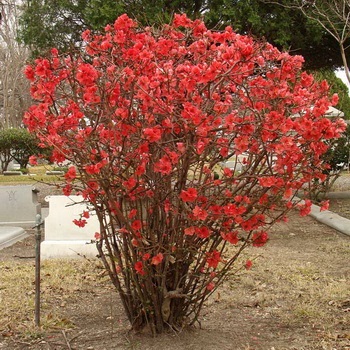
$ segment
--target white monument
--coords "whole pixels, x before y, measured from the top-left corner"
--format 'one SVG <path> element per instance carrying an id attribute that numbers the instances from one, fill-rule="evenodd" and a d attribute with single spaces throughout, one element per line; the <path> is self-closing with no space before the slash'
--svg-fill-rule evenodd
<path id="1" fill-rule="evenodd" d="M 83 201 L 83 196 L 68 196 L 58 195 L 56 196 L 49 196 L 45 198 L 49 203 L 49 212 L 48 216 L 45 220 L 45 239 L 41 245 L 41 256 L 43 259 L 52 258 L 68 258 L 84 256 L 94 257 L 98 254 L 95 243 L 91 243 L 96 232 L 100 233 L 100 226 L 96 215 L 90 211 L 90 217 L 84 220 L 88 223 L 83 227 L 78 227 L 72 220 L 79 220 L 83 211 L 89 211 L 87 203 Z"/>

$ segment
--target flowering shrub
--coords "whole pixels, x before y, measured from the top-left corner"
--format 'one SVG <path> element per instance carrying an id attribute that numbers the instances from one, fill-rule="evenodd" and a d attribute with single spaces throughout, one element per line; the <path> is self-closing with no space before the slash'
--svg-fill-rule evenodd
<path id="1" fill-rule="evenodd" d="M 94 233 L 102 262 L 119 294 L 133 329 L 138 330 L 148 323 L 156 334 L 169 327 L 176 328 L 196 322 L 203 303 L 222 281 L 244 248 L 251 244 L 260 248 L 268 239 L 267 228 L 285 216 L 286 212 L 297 205 L 293 200 L 295 191 L 314 179 L 324 180 L 322 156 L 327 150 L 325 140 L 339 137 L 344 128 L 342 120 L 332 121 L 323 117 L 329 105 L 336 103 L 336 95 L 331 100 L 327 97 L 328 87 L 326 82 L 316 83 L 311 75 L 301 71 L 303 58 L 282 53 L 267 43 L 254 42 L 251 37 L 235 34 L 230 27 L 222 32 L 208 31 L 199 19 L 193 22 L 184 15 L 176 15 L 172 24 L 159 29 L 139 28 L 133 20 L 124 15 L 105 28 L 105 34 L 94 35 L 88 31 L 84 32 L 85 51 L 62 57 L 54 48 L 49 58 L 36 60 L 34 64 L 26 68 L 26 76 L 32 81 L 31 92 L 37 103 L 25 114 L 25 125 L 37 134 L 44 146 L 53 147 L 53 161 L 69 160 L 72 164 L 65 176 L 64 194 L 79 193 L 92 205 L 100 222 L 100 232 Z M 304 216 L 310 211 L 311 201 L 298 206 Z M 83 227 L 90 216 L 85 212 L 76 224 Z M 230 168 L 221 165 L 230 160 Z M 251 269 L 251 260 L 244 266 Z"/>

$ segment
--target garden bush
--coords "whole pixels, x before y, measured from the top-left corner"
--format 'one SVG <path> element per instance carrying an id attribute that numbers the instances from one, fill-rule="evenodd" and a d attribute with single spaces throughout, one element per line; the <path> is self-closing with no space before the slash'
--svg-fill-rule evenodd
<path id="1" fill-rule="evenodd" d="M 340 136 L 346 126 L 342 120 L 328 120 L 324 115 L 329 106 L 337 104 L 337 96 L 328 97 L 328 83 L 316 83 L 312 76 L 302 71 L 303 58 L 280 52 L 268 43 L 254 41 L 250 36 L 237 35 L 230 27 L 221 32 L 207 30 L 201 20 L 191 21 L 184 15 L 175 15 L 173 23 L 159 28 L 142 28 L 124 14 L 100 34 L 84 31 L 85 51 L 62 55 L 54 48 L 49 58 L 38 59 L 25 70 L 31 82 L 31 93 L 36 102 L 25 115 L 25 124 L 41 141 L 41 145 L 53 148 L 52 159 L 58 163 L 68 161 L 72 164 L 65 175 L 64 194 L 79 193 L 89 203 L 92 211 L 84 211 L 76 224 L 83 227 L 91 215 L 98 215 L 100 231 L 91 233 L 95 238 L 100 257 L 121 299 L 127 316 L 134 330 L 139 330 L 148 324 L 153 333 L 160 333 L 169 328 L 178 330 L 197 321 L 203 304 L 222 282 L 229 272 L 243 267 L 234 265 L 241 252 L 249 245 L 262 247 L 269 238 L 267 229 L 277 221 L 285 219 L 285 213 L 296 206 L 304 216 L 310 211 L 311 202 L 294 203 L 295 192 L 316 179 L 325 180 L 323 156 L 327 150 L 327 141 Z M 250 269 L 251 260 L 242 265 Z M 224 166 L 228 160 L 231 168 Z"/>
<path id="2" fill-rule="evenodd" d="M 12 160 L 15 160 L 20 166 L 20 168 L 25 169 L 29 162 L 29 157 L 34 154 L 37 154 L 40 150 L 38 143 L 38 139 L 26 129 L 22 128 L 8 128 L 0 131 L 0 159 L 2 167 L 2 171 L 5 171 Z"/>

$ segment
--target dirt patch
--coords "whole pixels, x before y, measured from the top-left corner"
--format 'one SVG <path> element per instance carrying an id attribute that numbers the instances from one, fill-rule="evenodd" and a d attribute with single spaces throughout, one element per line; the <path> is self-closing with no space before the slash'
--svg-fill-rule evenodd
<path id="1" fill-rule="evenodd" d="M 73 349 L 108 350 L 112 349 L 173 350 L 227 349 L 242 350 L 350 350 L 350 273 L 349 269 L 350 237 L 341 234 L 309 217 L 301 218 L 292 212 L 288 223 L 280 223 L 273 227 L 268 244 L 261 248 L 248 248 L 241 260 L 253 259 L 253 266 L 249 271 L 241 270 L 236 274 L 230 275 L 220 289 L 204 307 L 200 323 L 196 327 L 184 330 L 178 334 L 172 332 L 153 338 L 146 332 L 142 334 L 131 334 L 118 296 L 97 262 L 84 260 L 42 262 L 42 329 L 36 329 L 33 324 L 34 314 L 34 230 L 26 240 L 0 251 L 0 306 L 0 349 L 11 349 L 53 350 Z"/>
<path id="2" fill-rule="evenodd" d="M 346 198 L 348 199 L 331 199 L 330 202 L 329 210 L 334 212 L 350 220 L 350 198 Z"/>

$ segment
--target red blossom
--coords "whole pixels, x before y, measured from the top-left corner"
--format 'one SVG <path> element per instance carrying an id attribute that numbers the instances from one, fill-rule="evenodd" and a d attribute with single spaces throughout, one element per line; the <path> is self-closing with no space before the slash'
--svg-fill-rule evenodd
<path id="1" fill-rule="evenodd" d="M 261 247 L 261 246 L 265 245 L 269 237 L 268 236 L 267 232 L 263 231 L 255 233 L 254 233 L 252 237 L 253 246 L 257 247 Z"/>
<path id="2" fill-rule="evenodd" d="M 189 188 L 186 190 L 182 190 L 181 195 L 180 193 L 180 198 L 185 202 L 194 202 L 196 200 L 197 196 L 197 190 L 194 188 Z"/>
<path id="3" fill-rule="evenodd" d="M 140 220 L 136 220 L 132 222 L 131 226 L 133 230 L 140 230 L 142 226 L 142 222 Z"/>
<path id="4" fill-rule="evenodd" d="M 155 142 L 161 139 L 162 134 L 162 130 L 158 127 L 153 127 L 155 128 L 145 128 L 143 132 L 149 142 Z"/>
<path id="5" fill-rule="evenodd" d="M 168 156 L 164 156 L 155 164 L 154 168 L 155 172 L 161 173 L 163 175 L 167 175 L 171 173 L 172 169 L 172 165 L 170 161 Z"/>
<path id="6" fill-rule="evenodd" d="M 74 218 L 73 223 L 79 227 L 83 228 L 87 223 L 88 222 L 84 219 L 78 219 L 80 220 L 75 219 Z"/>
<path id="7" fill-rule="evenodd" d="M 101 237 L 100 233 L 96 232 L 95 232 L 94 236 L 95 240 L 100 240 L 101 238 Z"/>
<path id="8" fill-rule="evenodd" d="M 38 164 L 37 159 L 37 157 L 35 156 L 30 156 L 29 159 L 29 164 L 33 166 Z"/>
<path id="9" fill-rule="evenodd" d="M 74 181 L 77 175 L 76 168 L 74 166 L 70 166 L 68 170 L 65 174 L 65 179 L 69 182 L 73 181 L 73 179 Z"/>
<path id="10" fill-rule="evenodd" d="M 239 242 L 238 233 L 237 231 L 231 231 L 227 233 L 221 233 L 221 235 L 223 238 L 225 240 L 234 245 L 235 245 Z"/>
<path id="11" fill-rule="evenodd" d="M 203 238 L 204 239 L 209 237 L 210 235 L 210 231 L 207 227 L 203 226 L 204 227 L 201 227 L 197 229 L 196 228 L 196 233 L 199 238 Z"/>
<path id="12" fill-rule="evenodd" d="M 192 212 L 193 212 L 193 214 L 195 218 L 200 220 L 204 220 L 206 219 L 208 215 L 207 211 L 203 209 L 198 206 L 195 206 L 195 207 Z"/>
<path id="13" fill-rule="evenodd" d="M 164 257 L 162 253 L 158 253 L 157 255 L 152 257 L 151 262 L 151 264 L 156 265 L 158 265 L 163 261 Z"/>
<path id="14" fill-rule="evenodd" d="M 62 190 L 62 191 L 65 196 L 69 196 L 71 194 L 72 190 L 72 186 L 69 184 L 65 185 Z"/>
<path id="15" fill-rule="evenodd" d="M 192 226 L 184 229 L 184 234 L 186 235 L 193 236 L 195 234 L 196 230 L 196 228 Z"/>
<path id="16" fill-rule="evenodd" d="M 245 264 L 245 268 L 248 270 L 251 269 L 251 268 L 253 264 L 251 260 L 247 260 Z"/>
<path id="17" fill-rule="evenodd" d="M 134 218 L 137 214 L 138 210 L 137 212 L 137 209 L 134 209 L 130 210 L 130 211 L 128 215 L 129 220 L 130 219 Z"/>
<path id="18" fill-rule="evenodd" d="M 136 273 L 142 276 L 144 276 L 146 273 L 144 269 L 143 262 L 141 261 L 139 261 L 134 264 L 134 268 L 136 271 Z"/>
<path id="19" fill-rule="evenodd" d="M 81 63 L 78 67 L 76 78 L 80 84 L 84 85 L 85 86 L 90 86 L 95 82 L 98 77 L 98 73 L 94 67 L 90 64 L 86 63 Z"/>
<path id="20" fill-rule="evenodd" d="M 300 216 L 307 216 L 309 213 L 310 215 L 312 203 L 311 200 L 306 199 L 304 202 L 304 204 L 300 204 L 299 207 L 299 212 Z"/>
<path id="21" fill-rule="evenodd" d="M 144 261 L 148 261 L 146 260 L 150 259 L 151 255 L 149 253 L 145 253 L 142 257 L 143 262 Z"/>
<path id="22" fill-rule="evenodd" d="M 213 282 L 209 282 L 206 287 L 206 288 L 208 291 L 212 291 L 215 287 L 215 284 Z"/>
<path id="23" fill-rule="evenodd" d="M 207 256 L 206 261 L 209 267 L 217 268 L 218 265 L 221 260 L 221 254 L 217 250 L 213 250 L 215 251 L 209 252 L 205 255 Z"/>
<path id="24" fill-rule="evenodd" d="M 326 200 L 321 202 L 320 211 L 324 211 L 328 210 L 329 206 L 329 200 Z"/>
<path id="25" fill-rule="evenodd" d="M 29 65 L 25 67 L 25 71 L 24 72 L 28 80 L 33 81 L 31 82 L 35 81 L 35 74 L 34 70 L 32 66 Z"/>

